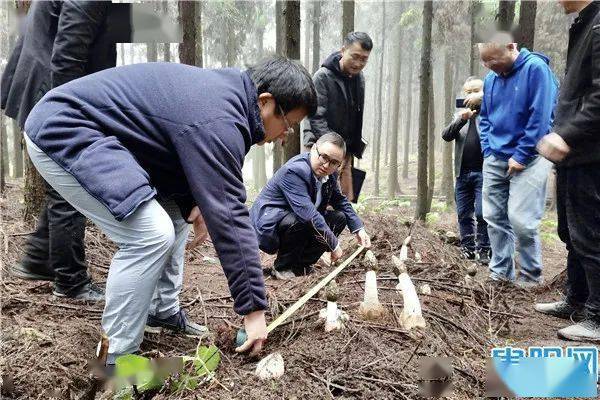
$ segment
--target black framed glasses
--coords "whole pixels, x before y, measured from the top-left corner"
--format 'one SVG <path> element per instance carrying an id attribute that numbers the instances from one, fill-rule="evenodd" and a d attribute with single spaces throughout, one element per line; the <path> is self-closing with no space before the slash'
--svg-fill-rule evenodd
<path id="1" fill-rule="evenodd" d="M 284 112 L 281 106 L 278 104 L 279 111 L 281 114 L 286 127 L 286 134 L 289 135 L 293 134 L 294 132 L 294 131 L 286 117 Z"/>
<path id="2" fill-rule="evenodd" d="M 318 148 L 315 144 L 315 149 L 318 156 L 319 161 L 324 165 L 327 164 L 333 168 L 337 168 L 341 166 L 341 161 L 335 160 L 336 159 L 331 159 L 327 154 L 323 154 L 319 152 Z"/>

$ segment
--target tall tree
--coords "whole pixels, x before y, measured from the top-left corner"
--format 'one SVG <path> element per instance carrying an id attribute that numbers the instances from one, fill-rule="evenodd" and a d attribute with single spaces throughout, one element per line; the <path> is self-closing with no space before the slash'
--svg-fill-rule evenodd
<path id="1" fill-rule="evenodd" d="M 165 62 L 171 62 L 171 54 L 170 43 L 163 43 L 164 59 Z M 169 1 L 162 1 L 162 10 L 166 17 L 169 17 Z"/>
<path id="2" fill-rule="evenodd" d="M 429 118 L 427 132 L 428 130 L 428 155 L 427 159 L 428 163 L 428 175 L 427 198 L 427 213 L 431 208 L 435 184 L 435 133 L 436 129 L 435 124 L 435 95 L 433 83 L 433 73 L 430 74 L 429 93 L 429 107 L 428 114 Z"/>
<path id="3" fill-rule="evenodd" d="M 392 81 L 394 84 L 391 110 L 392 120 L 392 126 L 390 132 L 389 152 L 390 156 L 390 161 L 388 170 L 387 195 L 389 199 L 393 199 L 399 190 L 398 177 L 398 148 L 399 118 L 401 114 L 399 111 L 400 105 L 401 82 L 402 78 L 401 46 L 395 46 L 396 50 L 395 58 L 396 62 Z M 403 27 L 400 22 L 396 24 L 396 33 L 397 43 L 403 43 Z"/>
<path id="4" fill-rule="evenodd" d="M 499 29 L 505 31 L 511 30 L 513 24 L 515 13 L 515 1 L 511 0 L 499 0 L 498 11 L 496 17 L 498 24 Z"/>
<path id="5" fill-rule="evenodd" d="M 402 179 L 408 179 L 409 154 L 410 152 L 411 123 L 413 119 L 412 114 L 413 98 L 414 62 L 414 56 L 410 56 L 408 59 L 409 67 L 407 77 L 407 93 L 411 93 L 406 102 L 406 114 L 404 134 L 403 152 L 402 175 Z M 412 55 L 414 51 L 414 46 L 411 45 L 408 53 Z"/>
<path id="6" fill-rule="evenodd" d="M 199 35 L 201 23 L 200 16 L 200 12 L 201 2 L 180 0 L 178 3 L 179 13 L 179 19 L 183 33 L 183 42 L 179 44 L 179 58 L 181 63 L 203 67 L 202 52 L 202 48 L 201 35 Z"/>
<path id="7" fill-rule="evenodd" d="M 321 9 L 322 9 L 320 0 L 313 1 L 312 29 L 312 72 L 315 73 L 319 67 L 321 62 L 320 57 L 320 36 L 321 14 Z"/>
<path id="8" fill-rule="evenodd" d="M 303 22 L 304 30 L 303 37 L 304 35 L 303 43 L 303 47 L 304 51 L 303 56 L 303 64 L 307 70 L 310 70 L 311 63 L 310 56 L 310 45 L 311 41 L 310 38 L 312 25 L 311 24 L 311 16 L 313 8 L 308 1 L 305 0 L 301 3 L 303 4 L 302 8 L 304 11 L 304 15 Z"/>
<path id="9" fill-rule="evenodd" d="M 473 76 L 477 74 L 478 64 L 477 56 L 478 56 L 475 48 L 478 42 L 477 35 L 477 23 L 479 11 L 481 7 L 480 0 L 472 0 L 469 7 L 470 23 L 470 66 L 469 70 L 471 75 Z"/>
<path id="10" fill-rule="evenodd" d="M 158 50 L 157 43 L 155 42 L 149 42 L 151 43 L 146 43 L 147 57 L 147 61 L 150 62 L 154 62 L 158 61 Z"/>
<path id="11" fill-rule="evenodd" d="M 454 144 L 451 142 L 444 142 L 442 159 L 443 159 L 442 191 L 446 198 L 446 205 L 452 205 L 454 201 L 453 169 L 452 156 Z M 453 74 L 453 66 L 455 63 L 451 56 L 451 51 L 450 44 L 446 44 L 444 51 L 444 57 L 445 61 L 444 70 L 444 94 L 443 98 L 444 102 L 444 116 L 451 116 L 453 108 L 453 79 L 455 74 Z"/>
<path id="12" fill-rule="evenodd" d="M 355 4 L 354 0 L 342 0 L 342 42 L 346 35 L 354 30 L 354 24 Z"/>
<path id="13" fill-rule="evenodd" d="M 372 161 L 372 169 L 374 169 L 374 194 L 379 197 L 380 191 L 380 159 L 381 137 L 383 131 L 382 108 L 382 93 L 385 49 L 386 29 L 386 5 L 385 1 L 381 3 L 382 5 L 382 18 L 380 47 L 381 49 L 380 53 L 378 81 L 376 96 L 376 104 L 375 108 L 376 114 L 375 125 L 373 131 L 374 135 Z"/>
<path id="14" fill-rule="evenodd" d="M 290 59 L 300 61 L 300 27 L 301 23 L 300 18 L 300 0 L 285 0 L 284 16 L 285 38 L 284 46 L 285 56 Z M 299 154 L 300 154 L 300 133 L 299 124 L 293 126 L 294 134 L 288 134 L 284 148 L 284 161 L 286 161 Z"/>
<path id="15" fill-rule="evenodd" d="M 520 5 L 519 27 L 516 40 L 521 49 L 524 47 L 532 51 L 534 47 L 535 30 L 537 7 L 537 1 L 533 0 L 521 0 Z"/>
<path id="16" fill-rule="evenodd" d="M 276 36 L 276 53 L 280 55 L 285 55 L 285 35 L 284 6 L 284 1 L 276 1 L 275 4 Z M 275 173 L 283 164 L 284 151 L 280 141 L 275 141 L 273 144 L 273 173 Z"/>
<path id="17" fill-rule="evenodd" d="M 8 158 L 5 152 L 6 144 L 5 142 L 6 132 L 4 121 L 4 111 L 0 109 L 0 195 L 4 193 L 6 182 L 6 177 L 8 164 L 5 160 Z"/>
<path id="18" fill-rule="evenodd" d="M 416 213 L 415 217 L 424 221 L 429 210 L 427 206 L 428 194 L 427 158 L 428 156 L 428 126 L 429 98 L 430 94 L 429 89 L 429 84 L 431 80 L 431 49 L 433 10 L 433 4 L 431 0 L 425 0 L 423 4 L 423 22 L 421 46 L 420 71 L 420 99 L 419 122 L 418 145 L 417 196 Z"/>

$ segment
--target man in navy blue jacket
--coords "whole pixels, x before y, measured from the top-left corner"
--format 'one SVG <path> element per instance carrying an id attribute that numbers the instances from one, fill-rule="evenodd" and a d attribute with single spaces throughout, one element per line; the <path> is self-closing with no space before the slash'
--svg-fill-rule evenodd
<path id="1" fill-rule="evenodd" d="M 325 251 L 332 251 L 331 261 L 339 259 L 343 253 L 337 237 L 346 226 L 354 233 L 359 244 L 370 248 L 370 239 L 362 223 L 345 196 L 341 193 L 337 177 L 337 171 L 344 159 L 346 148 L 344 139 L 336 133 L 328 133 L 318 139 L 310 152 L 301 154 L 289 160 L 273 177 L 261 192 L 250 210 L 250 216 L 258 237 L 260 249 L 270 254 L 278 253 L 274 265 L 274 276 L 280 279 L 287 279 L 309 272 L 311 267 Z M 327 210 L 330 205 L 334 210 Z"/>
<path id="2" fill-rule="evenodd" d="M 252 145 L 284 138 L 290 126 L 316 110 L 316 93 L 310 75 L 300 64 L 281 57 L 273 57 L 244 72 L 234 69 L 213 70 L 172 63 L 139 64 L 105 70 L 68 83 L 52 90 L 35 106 L 25 124 L 26 142 L 32 160 L 41 174 L 67 201 L 101 228 L 120 247 L 112 261 L 106 287 L 106 305 L 101 323 L 109 339 L 108 364 L 114 363 L 117 356 L 137 351 L 142 340 L 145 323 L 152 329 L 167 328 L 187 334 L 201 335 L 206 329 L 190 322 L 179 305 L 178 294 L 181 288 L 185 239 L 188 231 L 182 219 L 194 224 L 195 238 L 188 246 L 198 245 L 210 234 L 227 279 L 237 313 L 243 315 L 248 341 L 237 350 L 259 352 L 266 337 L 265 311 L 268 307 L 255 233 L 249 219 L 242 173 L 243 160 Z"/>
<path id="3" fill-rule="evenodd" d="M 538 228 L 544 212 L 547 176 L 551 168 L 551 163 L 537 154 L 536 145 L 541 138 L 550 132 L 553 120 L 553 112 L 557 95 L 557 82 L 548 64 L 548 58 L 541 54 L 529 52 L 526 48 L 517 51 L 517 45 L 507 33 L 500 33 L 489 43 L 481 43 L 479 47 L 483 64 L 491 70 L 485 78 L 480 117 L 480 137 L 483 156 L 483 216 L 487 223 L 492 255 L 489 266 L 491 280 L 515 281 L 521 287 L 535 286 L 542 281 L 541 243 Z M 519 242 L 520 272 L 517 280 L 514 264 L 515 241 Z"/>

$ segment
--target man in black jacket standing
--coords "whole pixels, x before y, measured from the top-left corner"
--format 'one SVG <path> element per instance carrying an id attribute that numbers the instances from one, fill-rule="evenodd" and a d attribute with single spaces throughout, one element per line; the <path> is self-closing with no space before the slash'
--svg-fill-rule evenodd
<path id="1" fill-rule="evenodd" d="M 555 129 L 538 143 L 538 153 L 557 164 L 557 192 L 558 234 L 568 249 L 566 295 L 563 301 L 536 304 L 535 309 L 540 312 L 567 319 L 580 317 L 581 321 L 558 331 L 558 336 L 568 340 L 585 341 L 600 341 L 600 125 L 600 3 L 593 1 L 561 1 L 566 13 L 579 12 L 570 29 L 565 79 L 561 89 L 556 109 Z"/>
<path id="2" fill-rule="evenodd" d="M 354 200 L 351 171 L 354 156 L 361 158 L 364 147 L 362 139 L 362 131 L 365 85 L 364 77 L 362 71 L 366 66 L 373 44 L 369 35 L 363 32 L 351 32 L 346 36 L 341 50 L 333 53 L 326 59 L 319 70 L 314 74 L 313 79 L 318 95 L 318 109 L 315 115 L 309 119 L 309 126 L 304 131 L 304 145 L 309 148 L 315 143 L 318 138 L 327 133 L 334 132 L 343 137 L 346 143 L 347 152 L 344 163 L 340 172 L 340 182 L 343 193 L 350 202 Z"/>
<path id="3" fill-rule="evenodd" d="M 29 11 L 23 33 L 10 57 L 1 82 L 1 107 L 9 117 L 16 119 L 21 129 L 35 104 L 51 89 L 78 78 L 116 65 L 116 42 L 130 42 L 131 32 L 130 21 L 130 4 L 114 4 L 109 1 L 34 1 Z M 54 281 L 54 292 L 56 296 L 95 301 L 103 300 L 104 296 L 102 289 L 93 284 L 87 270 L 84 245 L 85 218 L 68 203 L 50 186 L 46 184 L 46 200 L 40 215 L 35 233 L 28 238 L 22 261 L 12 268 L 13 275 L 25 279 Z"/>
<path id="4" fill-rule="evenodd" d="M 446 127 L 442 133 L 442 138 L 446 141 L 455 141 L 455 169 L 456 183 L 455 187 L 456 207 L 458 218 L 461 241 L 462 254 L 466 259 L 473 260 L 477 259 L 481 262 L 487 264 L 490 259 L 490 246 L 486 222 L 483 217 L 482 206 L 482 195 L 483 175 L 482 171 L 483 159 L 480 141 L 477 117 L 482 97 L 483 81 L 470 76 L 462 87 L 469 105 L 460 110 L 455 120 Z"/>

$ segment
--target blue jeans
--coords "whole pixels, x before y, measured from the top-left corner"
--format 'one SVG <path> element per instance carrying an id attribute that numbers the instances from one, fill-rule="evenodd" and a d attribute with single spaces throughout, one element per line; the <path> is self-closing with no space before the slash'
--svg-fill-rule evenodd
<path id="1" fill-rule="evenodd" d="M 461 246 L 471 251 L 478 250 L 487 250 L 490 246 L 487 228 L 487 224 L 483 217 L 482 206 L 482 194 L 483 172 L 463 172 L 456 178 L 455 193 L 456 205 L 461 241 Z"/>
<path id="2" fill-rule="evenodd" d="M 538 157 L 528 165 L 525 170 L 509 177 L 508 172 L 508 162 L 499 159 L 492 155 L 484 158 L 483 171 L 483 215 L 488 224 L 488 230 L 492 252 L 492 258 L 489 266 L 492 279 L 515 280 L 514 256 L 515 250 L 515 241 L 518 241 L 520 258 L 520 280 L 540 282 L 542 273 L 541 244 L 538 228 L 544 212 L 547 176 L 552 167 L 552 163 L 542 157 Z"/>

